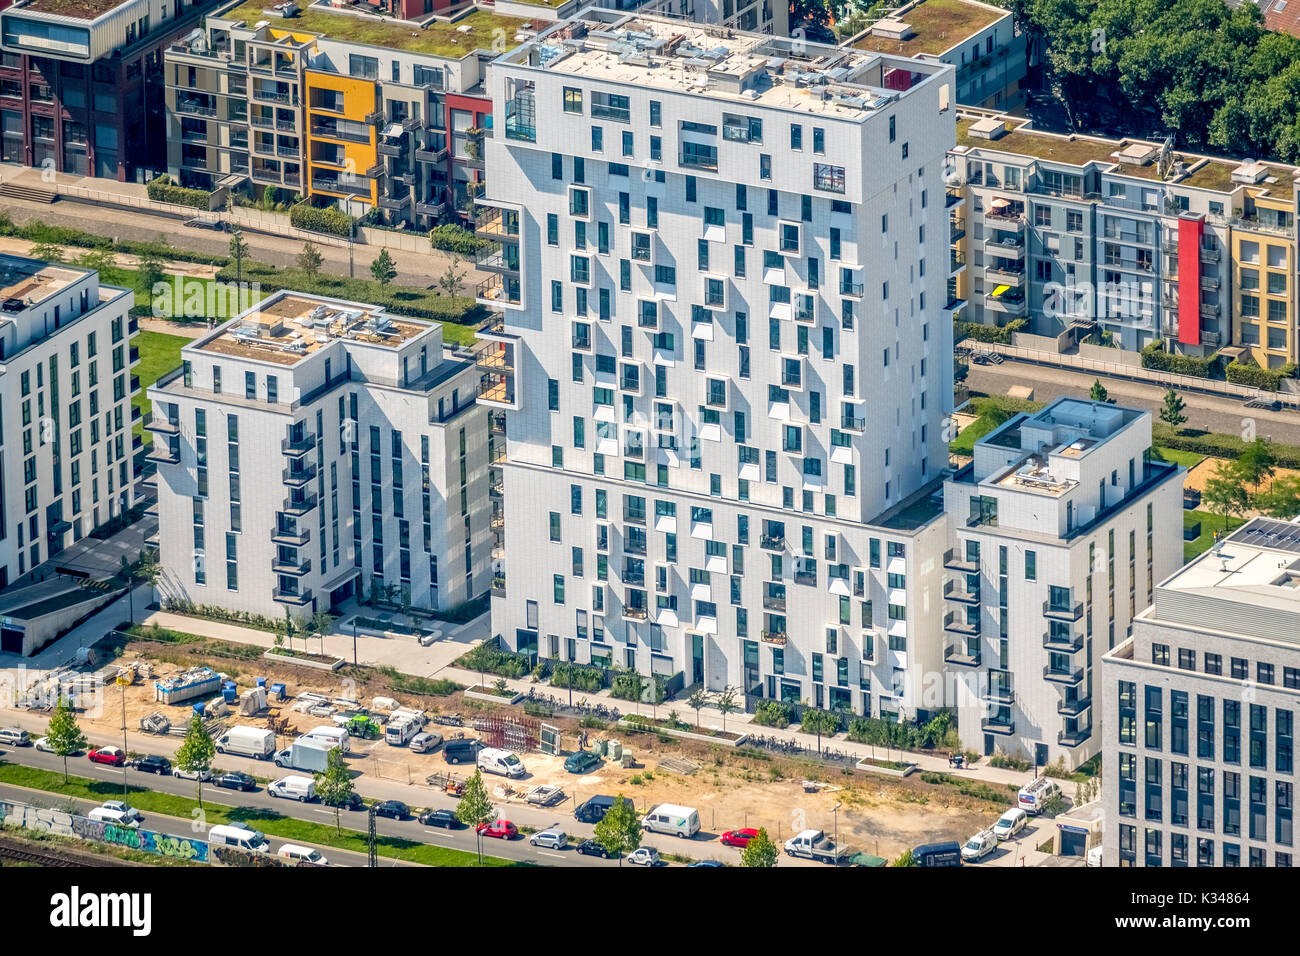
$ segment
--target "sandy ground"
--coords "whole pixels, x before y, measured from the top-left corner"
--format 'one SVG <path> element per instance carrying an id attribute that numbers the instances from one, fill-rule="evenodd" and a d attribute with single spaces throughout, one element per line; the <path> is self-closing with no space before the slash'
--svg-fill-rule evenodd
<path id="1" fill-rule="evenodd" d="M 1220 464 L 1224 460 L 1215 458 L 1206 458 L 1189 469 L 1185 477 L 1183 487 L 1203 491 L 1208 480 L 1214 477 Z M 1295 477 L 1300 476 L 1300 470 L 1281 468 L 1277 468 L 1273 477 L 1261 485 L 1260 491 L 1266 491 L 1275 480 L 1286 477 Z M 1249 510 L 1243 513 L 1244 518 L 1255 516 L 1259 512 Z"/>

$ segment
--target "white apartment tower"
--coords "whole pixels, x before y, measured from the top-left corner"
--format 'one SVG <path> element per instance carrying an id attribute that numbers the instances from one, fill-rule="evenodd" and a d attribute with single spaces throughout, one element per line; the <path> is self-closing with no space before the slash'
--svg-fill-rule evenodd
<path id="1" fill-rule="evenodd" d="M 925 676 L 941 669 L 941 601 L 932 567 L 947 540 L 934 491 L 948 460 L 942 423 L 951 406 L 951 315 L 945 312 L 948 259 L 942 169 L 954 136 L 950 65 L 816 45 L 650 16 L 593 10 L 558 24 L 493 63 L 487 76 L 497 124 L 487 150 L 489 194 L 478 230 L 502 246 L 478 295 L 502 317 L 483 337 L 481 400 L 505 413 L 504 556 L 499 558 L 492 627 L 506 646 L 547 658 L 632 667 L 689 685 L 742 687 L 746 694 L 915 718 Z"/>
<path id="2" fill-rule="evenodd" d="M 6 255 L 0 256 L 0 588 L 28 573 L 100 525 L 134 505 L 134 479 L 131 399 L 139 382 L 131 371 L 139 356 L 129 339 L 136 326 L 128 314 L 134 299 L 131 291 L 100 285 L 97 271 Z"/>
<path id="3" fill-rule="evenodd" d="M 945 483 L 946 510 L 954 538 L 944 558 L 944 660 L 954 691 L 962 745 L 986 755 L 1002 750 L 1044 765 L 1060 758 L 1072 769 L 1100 750 L 1100 656 L 1126 638 L 1133 618 L 1151 604 L 1154 586 L 1181 564 L 1181 467 L 1150 459 L 1151 414 L 1093 401 L 1061 398 L 1032 414 L 1018 414 L 975 444 L 973 460 Z"/>
<path id="4" fill-rule="evenodd" d="M 280 291 L 182 349 L 183 367 L 151 387 L 153 458 L 157 462 L 163 597 L 279 617 L 287 611 L 297 620 L 351 597 L 374 598 L 431 610 L 447 610 L 484 592 L 489 587 L 490 557 L 487 503 L 487 410 L 476 405 L 474 364 L 444 351 L 439 324 L 389 315 L 380 307 Z"/>

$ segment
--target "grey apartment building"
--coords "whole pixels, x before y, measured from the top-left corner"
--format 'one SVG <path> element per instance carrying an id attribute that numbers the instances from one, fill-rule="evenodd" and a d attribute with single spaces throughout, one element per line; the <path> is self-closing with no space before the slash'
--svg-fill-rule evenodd
<path id="1" fill-rule="evenodd" d="M 1300 693 L 1300 524 L 1256 517 L 1157 586 L 1154 604 L 1134 620 L 1132 636 L 1103 657 L 1104 759 L 1106 770 L 1104 859 L 1107 866 L 1292 866 L 1295 789 L 1294 728 Z"/>

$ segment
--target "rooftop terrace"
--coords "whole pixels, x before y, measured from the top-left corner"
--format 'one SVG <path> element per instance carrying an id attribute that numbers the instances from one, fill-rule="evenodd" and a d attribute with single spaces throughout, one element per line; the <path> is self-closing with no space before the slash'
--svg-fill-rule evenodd
<path id="1" fill-rule="evenodd" d="M 0 257 L 0 307 L 6 313 L 16 312 L 36 305 L 85 276 L 84 270 L 46 263 L 40 260 L 5 255 Z"/>
<path id="2" fill-rule="evenodd" d="M 213 18 L 238 21 L 251 28 L 256 23 L 267 20 L 269 29 L 279 32 L 310 33 L 336 40 L 458 59 L 480 49 L 491 50 L 496 39 L 502 37 L 507 50 L 519 45 L 518 32 L 531 21 L 498 15 L 488 10 L 479 9 L 454 21 L 434 20 L 422 26 L 409 22 L 332 10 L 316 5 L 306 6 L 306 0 L 300 0 L 298 16 L 287 19 L 281 17 L 266 0 L 248 0 L 212 16 Z"/>
<path id="3" fill-rule="evenodd" d="M 434 328 L 433 324 L 406 319 L 394 320 L 379 307 L 290 293 L 280 293 L 255 306 L 222 327 L 216 334 L 196 343 L 198 350 L 292 366 L 336 340 L 346 340 L 394 348 Z"/>
<path id="4" fill-rule="evenodd" d="M 926 54 L 939 56 L 1011 13 L 1005 10 L 995 10 L 964 0 L 925 0 L 905 13 L 882 22 L 900 21 L 910 25 L 913 34 L 901 41 L 892 37 L 868 34 L 853 44 L 857 49 L 911 56 Z"/>
<path id="5" fill-rule="evenodd" d="M 28 2 L 16 4 L 13 9 L 90 21 L 100 17 L 116 8 L 133 0 L 28 0 Z"/>

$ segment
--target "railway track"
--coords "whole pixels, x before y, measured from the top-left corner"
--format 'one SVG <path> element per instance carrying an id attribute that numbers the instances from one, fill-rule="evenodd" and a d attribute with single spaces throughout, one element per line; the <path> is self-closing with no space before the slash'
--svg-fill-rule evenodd
<path id="1" fill-rule="evenodd" d="M 0 838 L 0 866 L 5 862 L 30 863 L 45 867 L 70 868 L 131 866 L 129 862 L 109 856 L 101 856 L 97 854 L 83 854 L 52 848 L 34 848 L 29 844 L 9 838 Z"/>

